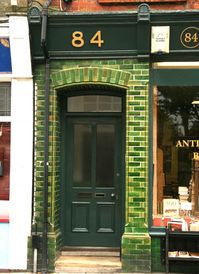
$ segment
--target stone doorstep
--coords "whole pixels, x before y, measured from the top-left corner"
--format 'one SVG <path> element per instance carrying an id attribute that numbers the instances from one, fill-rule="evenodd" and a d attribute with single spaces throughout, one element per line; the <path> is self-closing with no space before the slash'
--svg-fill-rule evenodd
<path id="1" fill-rule="evenodd" d="M 74 272 L 67 272 L 63 271 L 50 273 L 51 274 L 81 274 L 79 273 L 84 274 L 82 273 L 86 274 L 88 273 L 89 274 L 96 274 L 96 272 L 85 272 L 80 271 L 82 269 L 79 269 L 79 272 L 77 269 L 78 272 L 72 271 Z M 137 273 L 133 272 L 134 273 L 126 272 L 97 272 L 99 274 L 109 273 L 116 274 L 120 273 L 121 274 L 123 273 L 124 274 L 165 274 L 165 272 L 161 272 L 161 273 L 160 272 L 156 273 L 158 272 L 148 273 L 139 273 L 141 272 Z M 3 274 L 9 274 L 7 273 L 12 274 L 33 274 L 33 272 L 20 271 L 10 270 L 4 272 L 4 270 L 0 270 L 0 273 Z M 171 274 L 186 274 L 184 273 L 168 273 Z M 193 272 L 192 274 L 194 274 Z M 74 268 L 73 269 L 74 271 Z"/>
<path id="2" fill-rule="evenodd" d="M 83 274 L 96 274 L 96 273 L 100 274 L 107 273 L 107 272 L 85 272 L 81 270 L 83 269 L 78 269 L 78 272 L 64 272 L 66 271 L 54 272 L 50 274 L 68 274 L 66 273 L 73 274 L 78 274 L 76 273 Z M 33 274 L 33 272 L 20 271 L 14 270 L 10 270 L 3 272 L 5 271 L 0 270 L 0 273 L 3 274 Z M 145 274 L 147 273 L 127 272 L 108 272 L 113 274 L 115 273 L 116 274 L 120 273 L 127 274 Z M 165 272 L 151 272 L 148 274 L 165 274 Z M 168 273 L 171 274 L 186 274 L 184 273 Z M 199 274 L 197 273 L 191 273 L 194 274 Z"/>
<path id="3" fill-rule="evenodd" d="M 104 257 L 100 256 L 96 257 L 92 256 L 60 256 L 56 262 L 55 265 L 55 272 L 58 273 L 117 273 L 121 272 L 121 265 L 120 258 L 118 257 Z"/>
<path id="4" fill-rule="evenodd" d="M 119 272 L 121 271 L 117 272 L 93 272 L 89 271 L 91 272 L 85 271 L 87 272 L 82 272 L 80 268 L 79 272 L 77 269 L 77 272 L 73 272 L 75 271 L 71 272 L 70 271 L 68 272 L 62 272 L 50 273 L 53 274 L 97 274 L 95 273 L 102 274 L 110 273 L 113 274 L 119 274 L 117 273 L 124 274 L 165 274 L 165 272 L 143 272 L 145 273 L 141 272 L 143 273 L 138 272 L 140 273 L 136 272 L 137 273 L 133 272 Z M 168 273 L 171 274 L 186 274 L 184 273 Z M 195 274 L 197 273 L 192 273 Z"/>
<path id="5" fill-rule="evenodd" d="M 92 252 L 94 251 L 90 251 L 84 250 L 86 251 L 62 251 L 61 254 L 63 256 L 84 256 L 93 257 L 97 256 L 110 257 L 119 257 L 120 255 L 120 253 L 116 251 L 114 252 L 105 251 L 101 252 L 102 251 L 98 251 Z"/>
<path id="6" fill-rule="evenodd" d="M 97 274 L 104 273 L 113 273 L 117 274 L 122 272 L 121 271 L 119 268 L 118 271 L 115 269 L 113 269 L 109 268 L 111 269 L 105 268 L 107 269 L 99 268 L 92 269 L 88 268 L 67 268 L 63 270 L 62 269 L 54 273 L 57 274 L 65 274 L 69 273 L 70 274 L 81 274 L 79 273 L 84 274 L 82 273 L 86 274 L 86 273 L 90 274 L 94 273 L 93 274 L 99 273 Z"/>
<path id="7" fill-rule="evenodd" d="M 61 251 L 61 255 L 66 256 L 82 256 L 105 257 L 120 257 L 120 249 L 118 248 L 101 248 L 83 247 L 66 247 Z"/>

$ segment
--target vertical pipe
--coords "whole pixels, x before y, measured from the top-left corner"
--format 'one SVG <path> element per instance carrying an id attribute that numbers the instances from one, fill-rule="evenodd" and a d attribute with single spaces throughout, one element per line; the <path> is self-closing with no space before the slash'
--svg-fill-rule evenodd
<path id="1" fill-rule="evenodd" d="M 37 273 L 37 250 L 36 247 L 33 251 L 33 273 Z"/>
<path id="2" fill-rule="evenodd" d="M 46 46 L 47 24 L 48 12 L 48 8 L 52 1 L 53 0 L 49 0 L 44 3 L 43 8 L 42 18 L 41 35 L 41 45 L 43 52 L 45 60 L 45 111 L 44 134 L 45 134 L 44 141 L 44 175 L 43 198 L 43 220 L 42 243 L 42 266 L 41 273 L 43 274 L 48 273 L 48 177 L 49 155 L 48 157 L 49 151 L 49 101 L 50 79 L 50 60 L 48 54 L 48 52 Z"/>
<path id="3" fill-rule="evenodd" d="M 48 168 L 49 164 L 48 160 L 49 148 L 49 104 L 50 76 L 50 65 L 49 58 L 46 58 L 45 63 L 45 123 L 44 125 L 45 131 L 44 146 L 45 144 L 44 157 L 44 179 L 43 200 L 43 222 L 42 243 L 42 273 L 47 273 L 48 267 L 48 239 L 47 235 L 48 231 Z"/>

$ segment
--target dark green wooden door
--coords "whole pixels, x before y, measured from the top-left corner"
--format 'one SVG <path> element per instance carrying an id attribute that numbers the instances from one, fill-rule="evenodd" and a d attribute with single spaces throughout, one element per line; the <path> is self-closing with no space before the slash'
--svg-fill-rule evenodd
<path id="1" fill-rule="evenodd" d="M 64 220 L 63 224 L 64 244 L 69 245 L 98 246 L 120 246 L 122 221 L 122 191 L 123 187 L 122 178 L 122 128 L 121 118 L 116 117 L 114 118 L 107 117 L 103 118 L 86 118 L 75 117 L 66 119 L 65 138 L 65 171 L 66 171 L 63 190 L 64 204 L 63 216 Z"/>

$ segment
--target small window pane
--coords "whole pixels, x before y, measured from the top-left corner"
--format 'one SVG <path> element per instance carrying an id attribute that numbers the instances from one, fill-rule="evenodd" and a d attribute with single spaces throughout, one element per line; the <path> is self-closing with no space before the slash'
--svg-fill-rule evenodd
<path id="1" fill-rule="evenodd" d="M 81 96 L 69 97 L 67 103 L 67 108 L 68 112 L 121 112 L 122 110 L 122 101 L 121 97 L 112 96 L 96 95 L 83 95 L 85 96 Z"/>
<path id="2" fill-rule="evenodd" d="M 76 187 L 87 187 L 91 186 L 91 126 L 89 125 L 84 125 L 78 124 L 80 125 L 74 125 L 74 149 L 73 170 L 73 186 Z"/>
<path id="3" fill-rule="evenodd" d="M 103 124 L 97 126 L 97 131 L 96 152 L 96 186 L 99 187 L 113 187 L 114 183 L 114 163 L 115 153 L 114 149 L 115 143 L 115 130 L 114 125 L 107 125 Z"/>
<path id="4" fill-rule="evenodd" d="M 0 83 L 0 116 L 10 116 L 11 114 L 11 92 L 10 83 Z"/>

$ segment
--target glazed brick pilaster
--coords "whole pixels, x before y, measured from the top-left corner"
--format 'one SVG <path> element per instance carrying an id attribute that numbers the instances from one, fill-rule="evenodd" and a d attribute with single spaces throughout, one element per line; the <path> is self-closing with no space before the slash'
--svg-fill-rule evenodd
<path id="1" fill-rule="evenodd" d="M 147 231 L 147 227 L 148 217 L 147 212 L 148 198 L 148 91 L 149 71 L 148 64 L 140 64 L 138 63 L 134 65 L 133 76 L 129 89 L 127 103 L 127 113 L 126 124 L 127 128 L 126 135 L 126 187 L 127 185 L 126 193 L 126 197 L 128 205 L 126 213 L 127 223 L 126 232 L 138 232 L 142 233 Z"/>
<path id="2" fill-rule="evenodd" d="M 153 237 L 151 243 L 151 252 L 152 256 L 151 257 L 151 268 L 152 272 L 165 272 L 165 267 L 162 263 L 162 259 L 163 261 L 165 258 L 165 254 L 163 254 L 162 253 L 164 251 L 165 251 L 163 246 L 161 246 L 165 244 L 163 243 L 162 245 L 161 242 L 162 240 L 164 243 L 164 239 L 160 237 Z M 162 256 L 161 258 L 161 254 L 162 254 Z"/>
<path id="3" fill-rule="evenodd" d="M 143 273 L 151 272 L 151 240 L 150 236 L 146 233 L 147 234 L 135 233 L 129 233 L 131 234 L 126 233 L 123 237 L 122 242 L 122 266 L 124 271 L 132 273 L 133 272 L 140 273 L 145 272 Z"/>
<path id="4" fill-rule="evenodd" d="M 148 93 L 149 71 L 149 67 L 147 63 L 135 63 L 133 67 L 133 76 L 130 81 L 129 90 L 127 94 L 126 132 L 126 221 L 125 232 L 122 239 L 122 263 L 124 270 L 130 272 L 151 272 L 151 239 L 148 233 L 148 130 Z"/>

